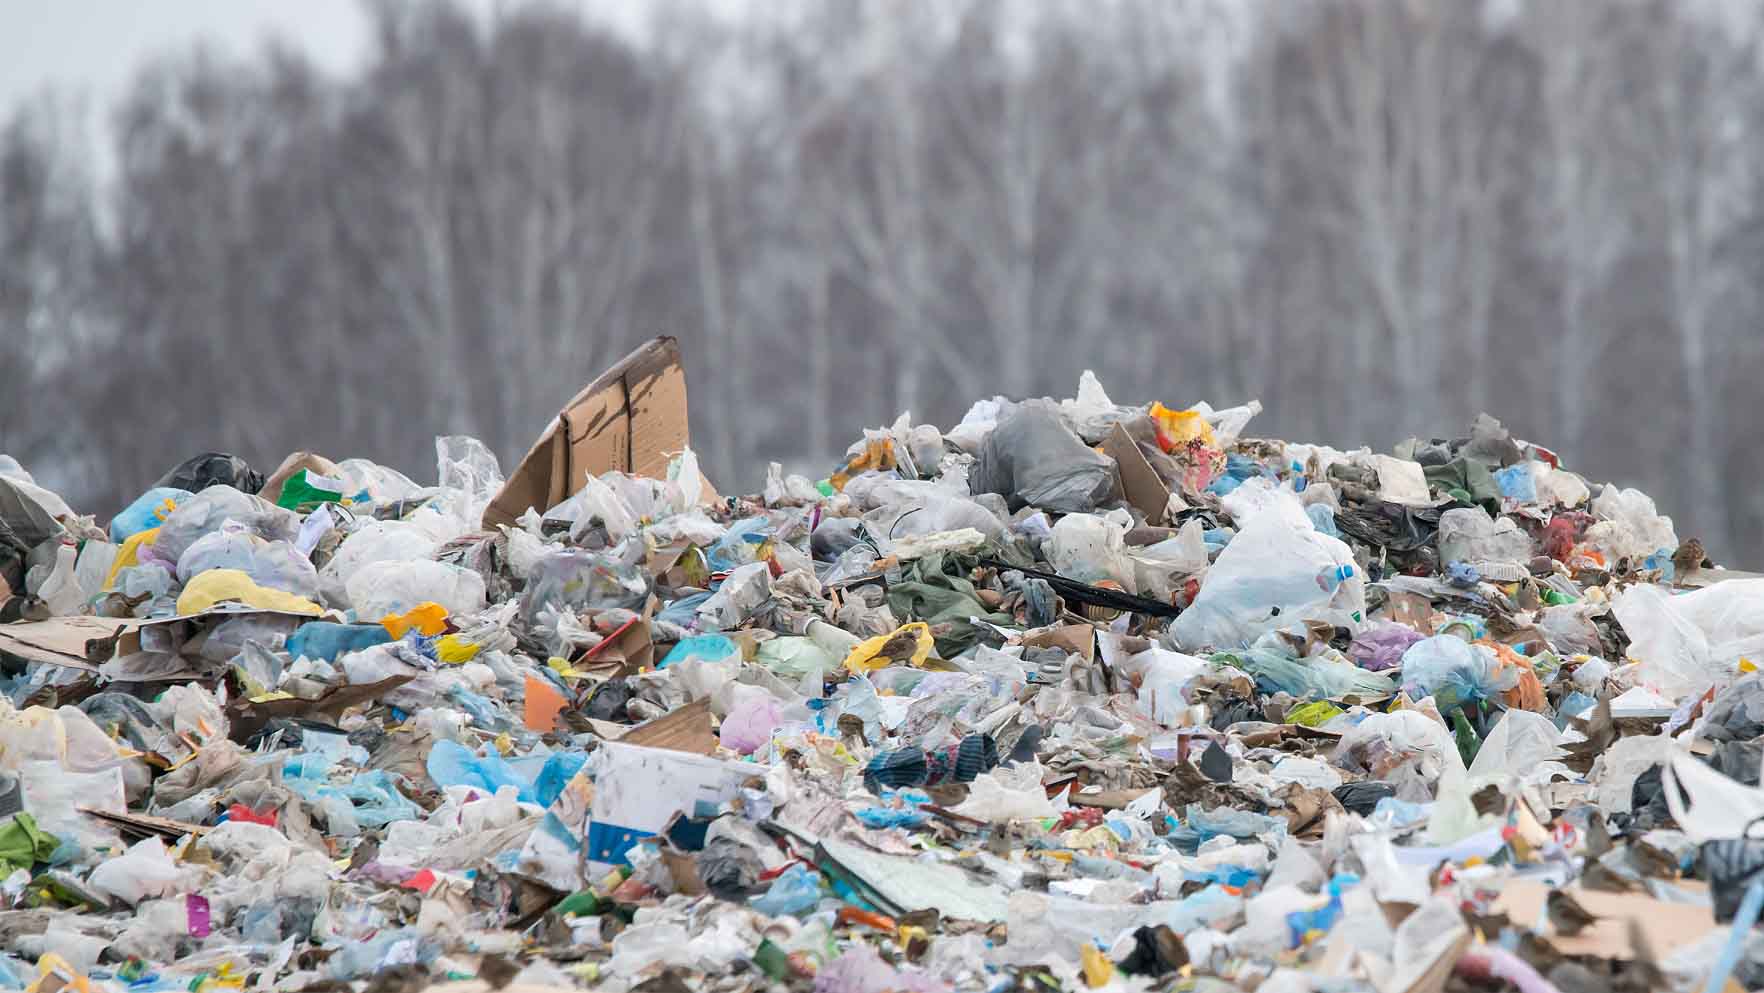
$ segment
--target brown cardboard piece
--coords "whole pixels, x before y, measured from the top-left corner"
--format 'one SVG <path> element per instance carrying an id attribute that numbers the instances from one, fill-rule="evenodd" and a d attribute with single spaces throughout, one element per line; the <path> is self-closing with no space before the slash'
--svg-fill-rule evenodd
<path id="1" fill-rule="evenodd" d="M 663 336 L 639 346 L 581 390 L 536 441 L 484 512 L 482 523 L 487 528 L 511 524 L 529 508 L 549 509 L 584 486 L 588 475 L 614 470 L 665 479 L 670 457 L 689 446 L 687 390 L 677 339 Z"/>
<path id="2" fill-rule="evenodd" d="M 1432 605 L 1426 598 L 1417 594 L 1402 592 L 1392 592 L 1389 597 L 1384 611 L 1391 620 L 1407 625 L 1427 635 L 1433 634 Z"/>
<path id="3" fill-rule="evenodd" d="M 624 743 L 706 755 L 713 755 L 719 743 L 718 738 L 710 731 L 711 715 L 708 698 L 683 706 L 669 713 L 628 730 L 619 740 Z"/>
<path id="4" fill-rule="evenodd" d="M 1089 624 L 1075 623 L 1045 629 L 1024 636 L 1020 643 L 1027 647 L 1056 648 L 1081 655 L 1087 663 L 1094 663 L 1096 628 Z"/>
<path id="5" fill-rule="evenodd" d="M 574 668 L 608 675 L 633 675 L 655 665 L 655 651 L 650 621 L 657 610 L 657 600 L 653 596 L 647 601 L 641 616 L 619 628 L 598 644 L 587 650 L 573 664 Z"/>
<path id="6" fill-rule="evenodd" d="M 684 706 L 640 725 L 626 726 L 598 719 L 588 719 L 588 725 L 597 735 L 606 740 L 704 755 L 714 755 L 720 739 L 710 730 L 711 716 L 708 698 Z"/>
<path id="7" fill-rule="evenodd" d="M 1545 937 L 1562 954 L 1634 961 L 1643 950 L 1635 948 L 1630 939 L 1630 922 L 1638 923 L 1655 956 L 1697 942 L 1717 927 L 1710 906 L 1668 902 L 1640 893 L 1618 893 L 1575 888 L 1570 891 L 1575 900 L 1598 920 L 1573 937 L 1558 936 L 1546 928 Z M 1503 885 L 1495 908 L 1523 927 L 1544 919 L 1541 912 L 1550 890 L 1545 884 L 1513 880 Z M 1696 883 L 1680 882 L 1675 885 L 1695 889 Z"/>
<path id="8" fill-rule="evenodd" d="M 257 702 L 240 697 L 228 703 L 227 711 L 230 725 L 230 738 L 242 743 L 275 718 L 323 718 L 332 724 L 337 723 L 348 708 L 378 700 L 383 695 L 414 678 L 404 674 L 370 683 L 331 687 L 315 700 L 287 697 Z"/>
<path id="9" fill-rule="evenodd" d="M 109 660 L 119 637 L 134 632 L 142 623 L 136 620 L 88 616 L 53 617 L 45 621 L 0 625 L 0 654 L 14 656 L 32 663 L 44 663 L 95 672 L 102 663 Z"/>
<path id="10" fill-rule="evenodd" d="M 1163 522 L 1171 493 L 1123 426 L 1116 422 L 1103 442 L 1104 453 L 1116 460 L 1124 494 L 1128 502 L 1143 513 L 1147 524 L 1157 525 Z"/>

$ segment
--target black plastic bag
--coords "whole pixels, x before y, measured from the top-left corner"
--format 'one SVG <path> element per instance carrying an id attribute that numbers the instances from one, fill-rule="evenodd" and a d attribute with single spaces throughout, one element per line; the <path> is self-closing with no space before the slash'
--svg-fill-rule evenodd
<path id="1" fill-rule="evenodd" d="M 1395 786 L 1383 781 L 1369 780 L 1358 782 L 1345 783 L 1333 790 L 1333 795 L 1343 808 L 1353 813 L 1363 816 L 1369 816 L 1374 812 L 1379 801 L 1387 797 L 1395 796 Z"/>
<path id="2" fill-rule="evenodd" d="M 1725 924 L 1733 919 L 1750 885 L 1764 870 L 1764 837 L 1756 837 L 1764 832 L 1764 821 L 1754 820 L 1742 837 L 1707 841 L 1700 846 L 1699 856 L 1708 880 L 1716 922 Z"/>
<path id="3" fill-rule="evenodd" d="M 244 459 L 230 454 L 210 452 L 192 457 L 171 470 L 153 485 L 157 487 L 174 487 L 196 493 L 214 485 L 227 485 L 247 494 L 257 494 L 264 486 L 264 476 L 252 469 Z"/>

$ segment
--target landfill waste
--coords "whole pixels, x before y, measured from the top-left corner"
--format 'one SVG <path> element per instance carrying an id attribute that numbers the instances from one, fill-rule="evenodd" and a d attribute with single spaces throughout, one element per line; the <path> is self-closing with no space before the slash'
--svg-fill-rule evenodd
<path id="1" fill-rule="evenodd" d="M 1715 567 L 1643 493 L 1576 476 L 1558 455 L 1481 416 L 1460 439 L 1411 439 L 1387 454 L 1254 438 L 1255 402 L 1222 409 L 1176 397 L 1120 406 L 1088 372 L 1070 400 L 981 399 L 948 433 L 904 416 L 861 437 L 818 481 L 754 466 L 758 495 L 720 495 L 691 451 L 678 346 L 658 338 L 575 396 L 512 472 L 471 438 L 437 438 L 437 480 L 419 483 L 367 460 L 296 451 L 267 477 L 234 455 L 204 452 L 165 473 L 107 519 L 79 514 L 8 457 L 0 469 L 0 988 L 31 990 L 796 990 L 835 993 L 1024 989 L 1342 991 L 1739 989 L 1764 987 L 1764 674 L 1764 578 Z"/>

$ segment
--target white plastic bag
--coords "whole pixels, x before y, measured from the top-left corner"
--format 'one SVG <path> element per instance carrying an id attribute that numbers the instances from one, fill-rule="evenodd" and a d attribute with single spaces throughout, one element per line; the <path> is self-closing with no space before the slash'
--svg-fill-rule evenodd
<path id="1" fill-rule="evenodd" d="M 346 586 L 357 572 L 365 566 L 375 562 L 403 562 L 429 558 L 437 546 L 436 540 L 422 530 L 402 521 L 374 521 L 363 525 L 346 536 L 320 574 L 320 592 L 327 604 L 344 609 L 351 605 Z"/>
<path id="2" fill-rule="evenodd" d="M 1652 498 L 1637 489 L 1622 489 L 1608 482 L 1591 504 L 1592 513 L 1601 520 L 1588 529 L 1585 542 L 1604 553 L 1612 560 L 1625 557 L 1639 559 L 1661 552 L 1669 554 L 1678 547 L 1679 541 L 1670 518 L 1658 514 Z"/>
<path id="3" fill-rule="evenodd" d="M 1195 602 L 1173 622 L 1172 630 L 1178 646 L 1191 653 L 1207 648 L 1233 648 L 1248 644 L 1267 631 L 1285 628 L 1312 619 L 1358 630 L 1365 611 L 1364 579 L 1355 565 L 1352 550 L 1341 541 L 1319 533 L 1296 503 L 1277 504 L 1256 515 L 1222 552 L 1206 574 Z"/>
<path id="4" fill-rule="evenodd" d="M 1155 647 L 1128 657 L 1119 670 L 1137 684 L 1136 703 L 1140 713 L 1163 725 L 1171 727 L 1179 725 L 1189 705 L 1184 693 L 1187 686 L 1196 677 L 1210 670 L 1213 666 L 1207 661 L 1188 655 Z"/>
<path id="5" fill-rule="evenodd" d="M 346 584 L 348 598 L 358 618 L 370 621 L 394 614 L 402 614 L 424 602 L 437 602 L 451 614 L 473 613 L 486 606 L 486 587 L 483 577 L 474 571 L 429 559 L 408 562 L 384 561 L 371 563 L 359 569 Z"/>
<path id="6" fill-rule="evenodd" d="M 159 837 L 151 837 L 129 848 L 123 855 L 106 859 L 95 868 L 87 879 L 88 884 L 101 893 L 121 901 L 132 907 L 148 898 L 172 896 L 178 888 L 183 874 Z"/>
<path id="7" fill-rule="evenodd" d="M 1548 775 L 1549 770 L 1541 768 L 1547 764 L 1558 765 L 1560 733 L 1553 723 L 1543 715 L 1528 711 L 1513 709 L 1506 712 L 1496 723 L 1482 744 L 1468 771 L 1472 779 L 1513 775 L 1525 780 L 1537 775 Z"/>
<path id="8" fill-rule="evenodd" d="M 1752 822 L 1764 816 L 1764 790 L 1745 785 L 1722 774 L 1696 758 L 1681 746 L 1674 745 L 1667 754 L 1662 771 L 1663 790 L 1671 815 L 1692 842 L 1742 837 Z M 1680 795 L 1681 789 L 1689 796 L 1688 804 Z"/>
<path id="9" fill-rule="evenodd" d="M 1140 595 L 1168 601 L 1178 583 L 1205 570 L 1209 562 L 1209 553 L 1204 538 L 1204 524 L 1198 519 L 1190 519 L 1172 538 L 1126 553 L 1133 565 L 1136 590 Z"/>
<path id="10" fill-rule="evenodd" d="M 1439 557 L 1442 564 L 1463 561 L 1478 567 L 1485 563 L 1494 564 L 1525 563 L 1532 555 L 1532 541 L 1512 518 L 1493 518 L 1481 507 L 1447 509 L 1440 517 L 1438 536 Z"/>
<path id="11" fill-rule="evenodd" d="M 1120 511 L 1114 511 L 1105 516 L 1081 513 L 1067 514 L 1054 525 L 1046 556 L 1057 573 L 1062 576 L 1092 585 L 1104 580 L 1113 580 L 1129 593 L 1137 593 L 1134 563 L 1127 557 L 1124 536 L 1129 519 Z"/>
<path id="12" fill-rule="evenodd" d="M 1613 613 L 1631 639 L 1629 654 L 1640 662 L 1637 674 L 1641 683 L 1669 698 L 1680 699 L 1698 695 L 1713 686 L 1724 686 L 1736 677 L 1740 659 L 1764 654 L 1764 579 L 1731 580 L 1690 593 L 1674 595 L 1657 586 L 1643 584 L 1632 586 L 1613 601 Z"/>
<path id="13" fill-rule="evenodd" d="M 1042 784 L 1044 769 L 1037 763 L 1024 763 L 1007 768 L 1001 768 L 979 775 L 970 785 L 968 797 L 960 804 L 952 809 L 952 813 L 993 823 L 1015 820 L 1030 820 L 1060 816 L 1060 811 L 1047 796 Z"/>

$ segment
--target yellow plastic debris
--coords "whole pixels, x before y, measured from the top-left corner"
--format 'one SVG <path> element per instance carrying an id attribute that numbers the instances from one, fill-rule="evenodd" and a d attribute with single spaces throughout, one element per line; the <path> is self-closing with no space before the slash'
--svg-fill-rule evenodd
<path id="1" fill-rule="evenodd" d="M 445 633 L 448 613 L 444 607 L 435 602 L 423 602 L 402 614 L 387 615 L 380 622 L 394 639 L 400 639 L 413 628 L 426 637 L 431 637 Z"/>
<path id="2" fill-rule="evenodd" d="M 1175 411 L 1165 407 L 1160 403 L 1154 403 L 1149 413 L 1155 423 L 1159 445 L 1167 453 L 1197 440 L 1208 449 L 1217 447 L 1216 437 L 1211 426 L 1198 411 L 1192 410 Z"/>
<path id="3" fill-rule="evenodd" d="M 847 670 L 856 673 L 875 671 L 896 664 L 906 664 L 922 668 L 933 648 L 933 638 L 928 624 L 924 622 L 913 622 L 903 625 L 887 635 L 870 638 L 853 647 L 842 664 Z"/>
<path id="4" fill-rule="evenodd" d="M 435 645 L 437 657 L 442 663 L 459 664 L 470 661 L 478 655 L 481 650 L 481 646 L 465 639 L 457 634 L 449 634 L 437 641 Z"/>
<path id="5" fill-rule="evenodd" d="M 288 592 L 258 585 L 244 571 L 232 569 L 211 569 L 199 573 L 185 587 L 177 602 L 178 614 L 194 614 L 208 609 L 221 602 L 237 601 L 259 609 L 318 615 L 323 609 L 317 604 Z"/>
<path id="6" fill-rule="evenodd" d="M 104 589 L 108 591 L 114 588 L 117 575 L 122 569 L 138 565 L 140 549 L 145 545 L 151 545 L 156 539 L 160 529 L 157 527 L 137 532 L 126 539 L 121 546 L 104 583 Z"/>
<path id="7" fill-rule="evenodd" d="M 1094 989 L 1105 986 L 1112 980 L 1114 973 L 1114 964 L 1095 944 L 1085 944 L 1081 954 L 1082 968 L 1087 986 Z"/>

